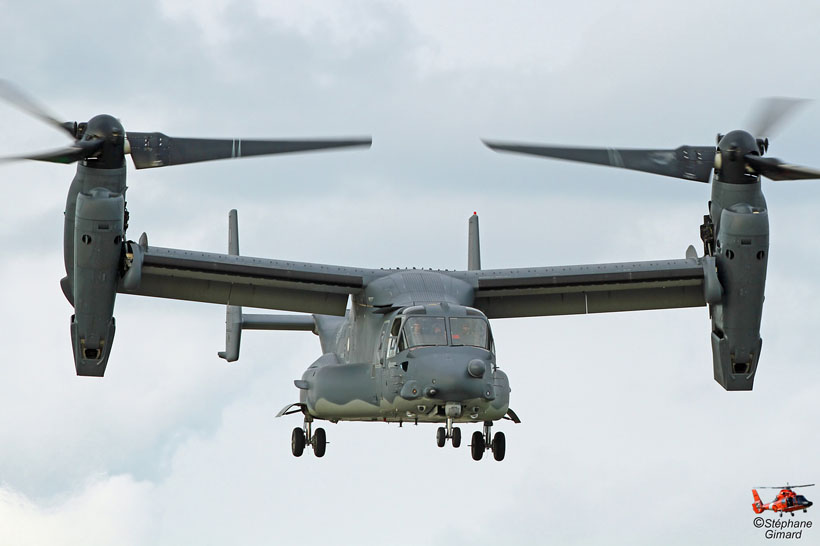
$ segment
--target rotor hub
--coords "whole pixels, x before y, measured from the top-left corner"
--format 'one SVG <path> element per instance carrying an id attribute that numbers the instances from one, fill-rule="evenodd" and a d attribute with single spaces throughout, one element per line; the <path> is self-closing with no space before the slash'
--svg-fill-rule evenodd
<path id="1" fill-rule="evenodd" d="M 756 183 L 759 179 L 757 173 L 751 172 L 747 167 L 745 156 L 749 154 L 761 156 L 761 149 L 756 138 L 744 130 L 735 130 L 721 136 L 717 146 L 716 174 L 721 182 L 744 184 Z"/>

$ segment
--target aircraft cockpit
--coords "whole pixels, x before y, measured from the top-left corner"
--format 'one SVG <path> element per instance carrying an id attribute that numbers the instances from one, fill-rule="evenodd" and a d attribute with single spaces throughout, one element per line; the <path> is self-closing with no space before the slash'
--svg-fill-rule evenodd
<path id="1" fill-rule="evenodd" d="M 400 352 L 421 347 L 444 346 L 467 346 L 485 349 L 494 353 L 494 346 L 491 332 L 487 318 L 481 311 L 468 307 L 444 304 L 413 305 L 399 310 L 391 320 L 386 320 L 380 344 L 380 352 L 384 349 L 386 340 L 386 354 L 388 358 Z"/>

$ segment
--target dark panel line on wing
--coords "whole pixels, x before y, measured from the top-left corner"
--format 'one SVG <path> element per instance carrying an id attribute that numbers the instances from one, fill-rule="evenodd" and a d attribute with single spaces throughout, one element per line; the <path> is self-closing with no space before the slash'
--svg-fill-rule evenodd
<path id="1" fill-rule="evenodd" d="M 556 287 L 584 285 L 599 285 L 633 283 L 661 280 L 677 281 L 682 280 L 702 280 L 704 275 L 699 265 L 697 269 L 689 268 L 672 269 L 657 271 L 632 271 L 580 274 L 561 276 L 547 276 L 520 278 L 478 278 L 478 290 L 485 290 L 519 288 Z"/>
<path id="2" fill-rule="evenodd" d="M 232 275 L 240 275 L 263 279 L 320 284 L 359 289 L 364 288 L 364 281 L 362 277 L 354 276 L 290 270 L 260 266 L 211 262 L 206 262 L 198 260 L 146 254 L 144 260 L 144 266 L 149 266 L 206 273 Z"/>

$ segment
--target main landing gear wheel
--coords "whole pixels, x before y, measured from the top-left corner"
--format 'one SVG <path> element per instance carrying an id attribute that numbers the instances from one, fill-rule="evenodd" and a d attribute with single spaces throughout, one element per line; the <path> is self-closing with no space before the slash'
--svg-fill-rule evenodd
<path id="1" fill-rule="evenodd" d="M 503 432 L 497 432 L 493 438 L 491 447 L 494 457 L 496 461 L 500 461 L 504 460 L 506 447 L 505 443 L 505 436 Z"/>
<path id="2" fill-rule="evenodd" d="M 477 461 L 482 459 L 486 446 L 485 447 L 484 434 L 480 431 L 475 431 L 472 436 L 471 445 L 471 454 L 473 459 Z"/>
<path id="3" fill-rule="evenodd" d="M 317 428 L 313 436 L 312 441 L 312 445 L 315 457 L 324 457 L 326 450 L 326 434 L 324 428 Z"/>
<path id="4" fill-rule="evenodd" d="M 303 454 L 305 446 L 305 434 L 302 428 L 297 427 L 293 429 L 291 440 L 291 444 L 292 454 L 297 457 L 299 457 Z"/>
<path id="5" fill-rule="evenodd" d="M 477 461 L 483 458 L 484 451 L 491 450 L 496 461 L 501 461 L 505 458 L 506 448 L 506 440 L 503 432 L 498 432 L 493 437 L 492 432 L 493 421 L 484 421 L 483 426 L 483 431 L 476 431 L 472 434 L 471 449 L 472 458 Z"/>

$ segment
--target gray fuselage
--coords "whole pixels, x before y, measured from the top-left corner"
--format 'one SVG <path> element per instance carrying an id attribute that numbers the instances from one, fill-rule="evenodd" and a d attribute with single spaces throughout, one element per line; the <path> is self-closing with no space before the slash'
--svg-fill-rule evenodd
<path id="1" fill-rule="evenodd" d="M 469 286 L 443 273 L 429 271 L 411 270 L 396 272 L 370 284 L 362 294 L 354 297 L 352 309 L 343 317 L 315 315 L 316 328 L 324 354 L 308 368 L 297 385 L 301 390 L 300 400 L 311 417 L 333 421 L 444 422 L 448 415 L 458 422 L 481 422 L 501 419 L 508 412 L 510 387 L 506 374 L 497 368 L 491 331 L 485 314 L 469 306 L 473 295 Z M 382 300 L 392 301 L 390 306 L 378 306 Z"/>

